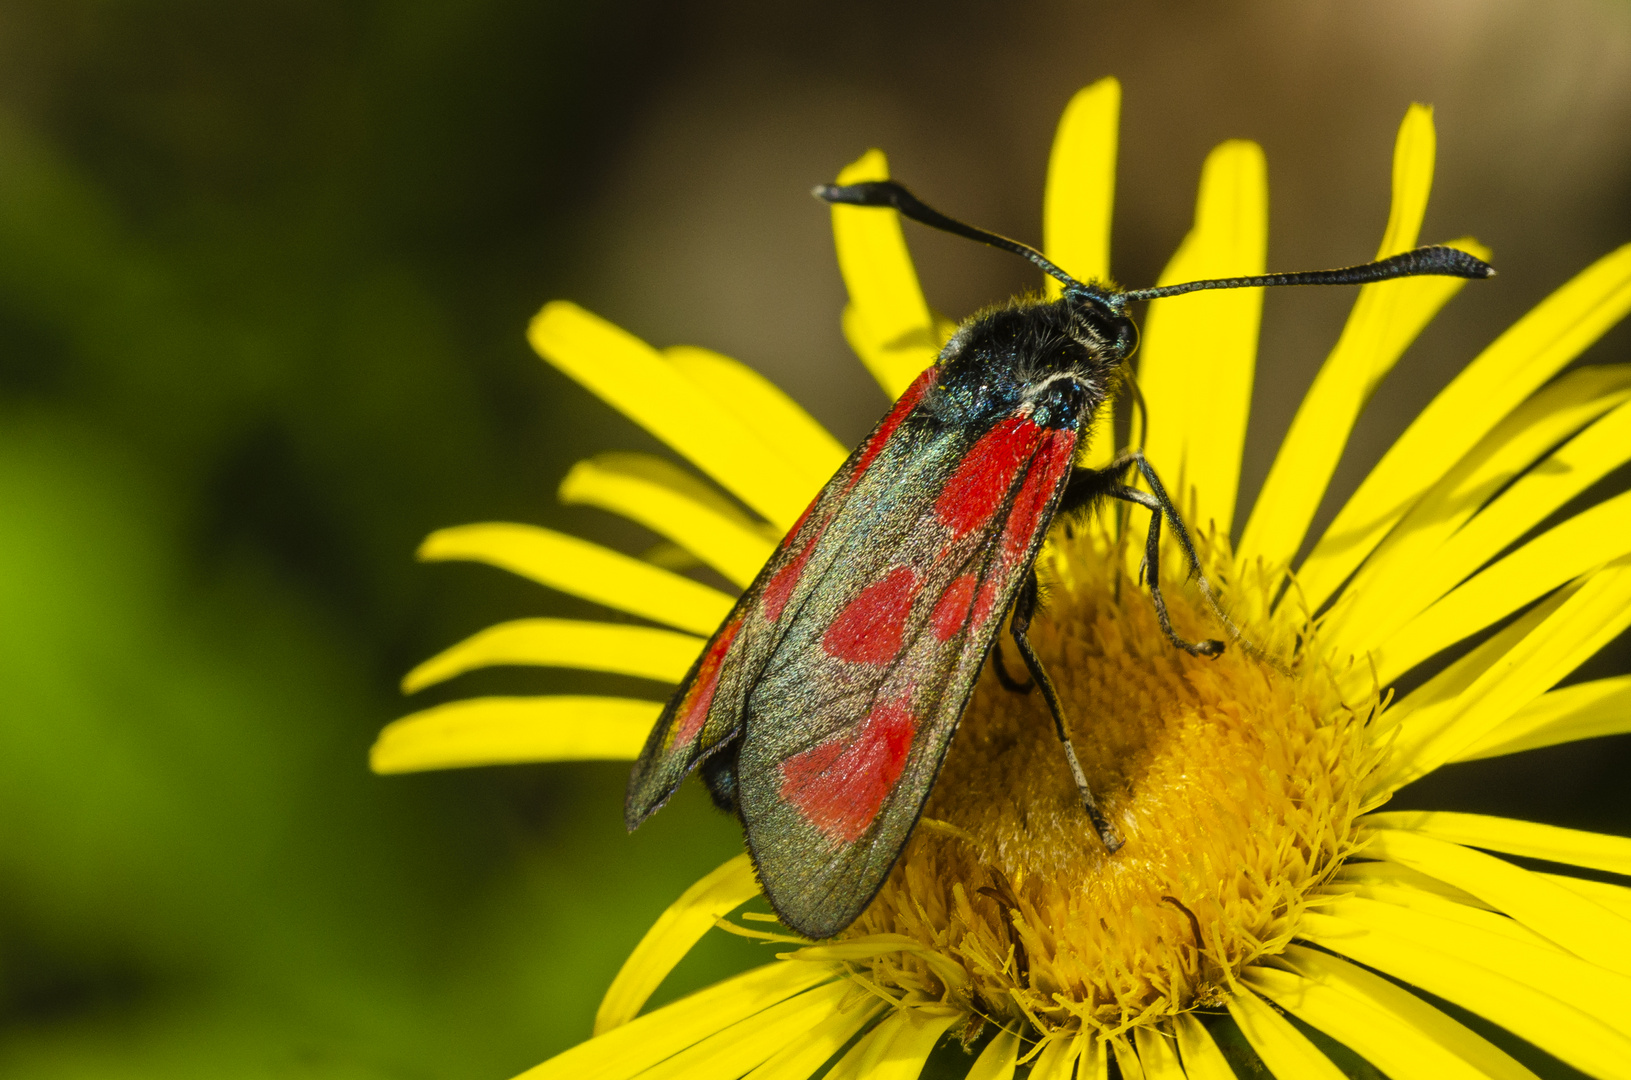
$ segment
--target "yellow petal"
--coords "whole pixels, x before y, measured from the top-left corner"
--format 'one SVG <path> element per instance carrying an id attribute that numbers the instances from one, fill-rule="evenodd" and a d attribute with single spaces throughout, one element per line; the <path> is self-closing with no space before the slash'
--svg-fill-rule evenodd
<path id="1" fill-rule="evenodd" d="M 898 214 L 892 210 L 834 205 L 831 214 L 839 265 L 850 299 L 842 326 L 853 348 L 891 398 L 897 398 L 932 361 L 940 350 L 934 321 L 923 295 L 905 240 Z M 836 182 L 841 185 L 888 178 L 887 160 L 881 151 L 871 150 L 840 172 Z"/>
<path id="2" fill-rule="evenodd" d="M 932 1048 L 952 1024 L 962 1018 L 962 1014 L 950 1011 L 939 1013 L 920 1008 L 896 1010 L 853 1047 L 829 1072 L 824 1080 L 917 1080 Z"/>
<path id="3" fill-rule="evenodd" d="M 729 612 L 733 602 L 727 595 L 689 579 L 569 535 L 534 526 L 508 523 L 487 523 L 443 529 L 429 535 L 417 554 L 424 561 L 466 560 L 487 563 L 579 597 L 689 631 L 710 635 Z"/>
<path id="4" fill-rule="evenodd" d="M 1073 1080 L 1081 1046 L 1081 1038 L 1074 1036 L 1062 1036 L 1047 1043 L 1032 1063 L 1028 1080 Z"/>
<path id="5" fill-rule="evenodd" d="M 1189 1080 L 1235 1080 L 1233 1070 L 1204 1026 L 1190 1013 L 1182 1013 L 1173 1019 L 1183 1069 Z"/>
<path id="6" fill-rule="evenodd" d="M 1356 882 L 1351 878 L 1344 876 L 1340 887 L 1331 890 L 1333 895 L 1346 898 L 1357 897 L 1453 921 L 1492 935 L 1569 957 L 1566 950 L 1512 918 L 1498 913 L 1486 902 L 1446 883 L 1440 889 L 1424 888 L 1406 882 L 1373 880 Z M 1470 896 L 1471 904 L 1465 904 L 1446 896 L 1445 892 Z M 1391 861 L 1385 864 L 1407 870 L 1414 869 Z M 1435 880 L 1418 871 L 1424 880 Z"/>
<path id="7" fill-rule="evenodd" d="M 719 404 L 737 416 L 753 433 L 775 448 L 801 474 L 810 498 L 835 473 L 847 456 L 846 448 L 803 408 L 767 378 L 745 364 L 711 350 L 688 346 L 676 346 L 663 350 L 664 357 Z M 791 474 L 786 481 L 791 484 L 799 482 Z"/>
<path id="8" fill-rule="evenodd" d="M 749 1016 L 670 1057 L 640 1074 L 641 1080 L 715 1080 L 720 1077 L 738 1077 L 768 1060 L 838 1014 L 839 1004 L 850 990 L 841 982 L 834 982 L 808 991 Z"/>
<path id="9" fill-rule="evenodd" d="M 1407 830 L 1440 840 L 1521 856 L 1601 870 L 1631 876 L 1631 838 L 1597 833 L 1486 815 L 1439 811 L 1395 811 L 1368 815 L 1361 820 L 1368 826 L 1392 830 Z"/>
<path id="10" fill-rule="evenodd" d="M 1249 410 L 1262 302 L 1262 288 L 1200 292 L 1152 301 L 1147 315 L 1137 377 L 1151 417 L 1146 452 L 1181 506 L 1187 506 L 1192 493 L 1198 507 L 1191 524 L 1204 530 L 1210 521 L 1226 534 L 1232 523 Z M 1267 180 L 1263 152 L 1255 143 L 1235 139 L 1212 150 L 1203 169 L 1194 226 L 1159 279 L 1159 284 L 1263 273 L 1267 229 Z"/>
<path id="11" fill-rule="evenodd" d="M 1416 832 L 1386 828 L 1374 830 L 1368 852 L 1412 866 L 1468 892 L 1578 956 L 1622 974 L 1631 973 L 1631 924 L 1608 910 L 1525 869 L 1491 855 Z M 1626 1001 L 1631 1004 L 1631 981 L 1626 981 Z"/>
<path id="12" fill-rule="evenodd" d="M 1631 889 L 1624 886 L 1555 874 L 1542 874 L 1549 880 L 1581 895 L 1627 919 L 1631 919 Z"/>
<path id="13" fill-rule="evenodd" d="M 1588 487 L 1631 458 L 1631 404 L 1621 404 L 1536 465 L 1484 507 L 1444 547 L 1431 569 L 1453 580 L 1483 564 Z M 1610 406 L 1630 395 L 1625 390 L 1599 396 L 1600 407 Z M 1623 367 L 1611 372 L 1616 381 L 1626 373 Z"/>
<path id="14" fill-rule="evenodd" d="M 808 502 L 808 490 L 784 483 L 790 462 L 643 340 L 569 302 L 556 301 L 546 305 L 531 323 L 527 336 L 539 355 L 682 455 L 763 516 L 784 530 L 796 521 Z"/>
<path id="15" fill-rule="evenodd" d="M 1342 994 L 1294 972 L 1258 966 L 1247 968 L 1240 977 L 1244 984 L 1305 1023 L 1339 1041 L 1384 1072 L 1392 1080 L 1486 1080 L 1480 1072 L 1389 1012 Z"/>
<path id="16" fill-rule="evenodd" d="M 1179 1060 L 1177 1040 L 1171 1033 L 1149 1025 L 1145 1025 L 1134 1029 L 1138 1055 L 1147 1080 L 1186 1080 L 1185 1071 Z"/>
<path id="17" fill-rule="evenodd" d="M 564 619 L 540 618 L 505 622 L 483 630 L 418 665 L 403 679 L 402 691 L 409 694 L 475 669 L 498 665 L 532 665 L 577 668 L 676 683 L 685 675 L 706 639 L 649 627 Z"/>
<path id="18" fill-rule="evenodd" d="M 661 703 L 621 698 L 584 696 L 540 696 L 532 697 L 485 697 L 452 702 L 415 713 L 388 724 L 380 733 L 370 752 L 370 767 L 377 773 L 394 773 L 495 764 L 574 760 L 632 760 L 637 756 L 662 707 Z"/>
<path id="19" fill-rule="evenodd" d="M 1537 699 L 1458 754 L 1451 760 L 1466 761 L 1497 756 L 1575 741 L 1631 732 L 1631 675 L 1582 683 L 1551 691 Z"/>
<path id="20" fill-rule="evenodd" d="M 1500 1080 L 1535 1080 L 1533 1073 L 1497 1047 L 1420 998 L 1389 981 L 1334 956 L 1293 944 L 1281 957 L 1315 989 L 1321 1020 L 1276 999 L 1283 1007 L 1352 1048 L 1396 1080 L 1404 1080 L 1413 1075 L 1430 1077 L 1464 1075 Z"/>
<path id="21" fill-rule="evenodd" d="M 1228 1010 L 1257 1055 L 1272 1074 L 1280 1080 L 1345 1080 L 1344 1074 L 1289 1022 L 1249 991 L 1231 995 L 1226 1002 Z"/>
<path id="22" fill-rule="evenodd" d="M 1505 1028 L 1593 1077 L 1631 1078 L 1631 1041 L 1606 1023 L 1532 986 L 1526 976 L 1513 978 L 1428 943 L 1311 910 L 1303 915 L 1297 936 L 1429 992 Z M 1406 918 L 1423 919 L 1405 912 Z"/>
<path id="23" fill-rule="evenodd" d="M 743 1080 L 807 1080 L 886 1008 L 883 1001 L 871 1000 L 836 1012 L 807 1032 L 793 1040 L 747 1075 Z"/>
<path id="24" fill-rule="evenodd" d="M 624 516 L 685 548 L 741 588 L 750 584 L 774 550 L 774 544 L 755 523 L 669 463 L 644 454 L 605 454 L 575 464 L 559 487 L 559 499 L 567 505 L 591 505 Z"/>
<path id="25" fill-rule="evenodd" d="M 1340 899 L 1320 910 L 1331 917 L 1398 940 L 1437 950 L 1543 993 L 1596 1020 L 1624 1036 L 1631 1036 L 1631 980 L 1566 952 L 1509 939 L 1458 920 L 1452 920 L 1365 899 L 1352 897 Z"/>
<path id="26" fill-rule="evenodd" d="M 830 965 L 779 961 L 753 969 L 688 996 L 584 1042 L 520 1075 L 519 1080 L 616 1080 L 633 1075 L 725 1029 L 740 1020 L 760 1012 L 839 975 Z"/>
<path id="27" fill-rule="evenodd" d="M 1124 1035 L 1110 1039 L 1110 1042 L 1122 1080 L 1146 1080 L 1143 1067 L 1135 1049 Z"/>
<path id="28" fill-rule="evenodd" d="M 1417 892 L 1426 892 L 1459 905 L 1484 910 L 1494 910 L 1482 901 L 1466 892 L 1403 864 L 1385 860 L 1367 860 L 1345 862 L 1337 871 L 1333 880 L 1343 885 L 1355 885 L 1357 894 L 1366 896 L 1366 889 L 1380 885 L 1406 887 Z"/>
<path id="29" fill-rule="evenodd" d="M 1115 184 L 1121 87 L 1118 80 L 1109 76 L 1076 93 L 1060 118 L 1051 152 L 1045 188 L 1043 220 L 1044 254 L 1079 282 L 1110 280 L 1110 243 Z M 1062 284 L 1049 276 L 1044 284 L 1050 299 L 1062 295 Z"/>
<path id="30" fill-rule="evenodd" d="M 632 1020 L 682 957 L 723 917 L 760 893 L 750 858 L 744 854 L 734 857 L 687 889 L 656 921 L 624 963 L 602 1000 L 595 1019 L 594 1034 L 598 1035 Z"/>
<path id="31" fill-rule="evenodd" d="M 1626 245 L 1587 268 L 1522 318 L 1489 346 L 1429 404 L 1365 479 L 1299 569 L 1299 587 L 1312 608 L 1322 605 L 1417 499 L 1511 411 L 1631 310 L 1631 245 Z M 1421 278 L 1408 281 L 1432 282 L 1440 279 Z"/>
<path id="32" fill-rule="evenodd" d="M 1536 394 L 1505 419 L 1416 504 L 1358 572 L 1345 591 L 1353 600 L 1336 608 L 1321 630 L 1328 640 L 1360 651 L 1380 642 L 1625 457 L 1631 456 L 1631 407 L 1614 408 L 1631 398 L 1631 366 L 1591 367 L 1569 373 Z"/>
<path id="33" fill-rule="evenodd" d="M 1466 283 L 1454 278 L 1424 277 L 1369 284 L 1362 287 L 1341 335 L 1303 401 L 1275 459 L 1242 537 L 1242 554 L 1274 564 L 1287 564 L 1300 546 L 1339 461 L 1355 421 L 1377 385 L 1438 310 Z M 1395 140 L 1390 217 L 1376 258 L 1386 258 L 1415 247 L 1431 187 L 1436 149 L 1431 110 L 1418 104 L 1410 107 Z M 1488 250 L 1465 238 L 1453 244 L 1484 258 Z"/>
<path id="34" fill-rule="evenodd" d="M 1560 681 L 1631 623 L 1631 561 L 1628 557 L 1593 574 L 1454 699 L 1440 709 L 1415 711 L 1401 721 L 1390 764 L 1373 782 L 1376 790 L 1397 786 L 1430 772 L 1488 733 Z M 1379 666 L 1384 686 L 1394 677 L 1383 659 Z"/>
<path id="35" fill-rule="evenodd" d="M 1478 632 L 1535 599 L 1631 549 L 1631 492 L 1590 508 L 1551 529 L 1484 570 L 1413 619 L 1371 651 L 1380 678 L 1385 684 L 1434 654 Z"/>
<path id="36" fill-rule="evenodd" d="M 1108 1066 L 1109 1056 L 1106 1052 L 1103 1040 L 1094 1039 L 1084 1042 L 1079 1058 L 1077 1074 L 1078 1080 L 1108 1080 Z"/>
<path id="37" fill-rule="evenodd" d="M 1003 1028 L 989 1042 L 966 1075 L 965 1080 L 1012 1080 L 1015 1070 L 1019 1046 L 1017 1033 Z"/>

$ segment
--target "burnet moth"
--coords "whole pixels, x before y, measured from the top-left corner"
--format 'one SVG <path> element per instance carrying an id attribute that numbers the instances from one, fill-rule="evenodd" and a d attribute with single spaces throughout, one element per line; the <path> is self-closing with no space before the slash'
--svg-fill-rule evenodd
<path id="1" fill-rule="evenodd" d="M 920 815 L 979 674 L 1005 623 L 1031 678 L 1044 696 L 1087 814 L 1110 852 L 1122 841 L 1101 813 L 1076 757 L 1058 695 L 1026 635 L 1037 607 L 1036 557 L 1055 516 L 1083 510 L 1102 498 L 1125 500 L 1150 511 L 1144 574 L 1162 630 L 1174 647 L 1199 656 L 1217 656 L 1222 640 L 1186 641 L 1170 625 L 1159 582 L 1160 530 L 1165 519 L 1207 599 L 1212 597 L 1186 526 L 1151 464 L 1135 448 L 1097 471 L 1072 464 L 1098 410 L 1119 385 L 1138 338 L 1129 303 L 1202 290 L 1265 286 L 1358 284 L 1416 275 L 1490 277 L 1489 265 L 1453 247 L 1429 247 L 1339 270 L 1206 280 L 1130 291 L 1074 279 L 1033 248 L 945 217 L 890 180 L 815 189 L 826 202 L 893 209 L 918 222 L 1019 254 L 1064 285 L 1056 301 L 1024 298 L 970 318 L 824 487 L 714 634 L 659 717 L 632 771 L 625 809 L 631 831 L 662 806 L 688 774 L 699 769 L 718 806 L 739 815 L 764 893 L 783 924 L 811 938 L 830 938 L 855 921 L 880 889 Z M 1136 470 L 1148 491 L 1130 484 Z"/>

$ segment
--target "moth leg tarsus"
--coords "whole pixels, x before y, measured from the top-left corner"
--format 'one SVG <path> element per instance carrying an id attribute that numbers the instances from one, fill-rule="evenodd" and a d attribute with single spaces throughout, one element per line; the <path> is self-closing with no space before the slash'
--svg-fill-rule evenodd
<path id="1" fill-rule="evenodd" d="M 1058 694 L 1040 659 L 1028 639 L 1028 629 L 1035 610 L 1038 592 L 1037 576 L 1033 567 L 1016 598 L 1010 624 L 1010 633 L 1032 677 L 1033 684 L 1040 687 L 1056 726 L 1056 732 L 1064 749 L 1068 764 L 1082 800 L 1084 808 L 1108 851 L 1114 854 L 1125 842 L 1103 814 L 1081 767 L 1067 728 Z"/>
<path id="2" fill-rule="evenodd" d="M 1218 605 L 1210 584 L 1201 569 L 1199 557 L 1187 528 L 1159 478 L 1141 451 L 1134 450 L 1119 456 L 1110 466 L 1091 474 L 1096 480 L 1082 483 L 1077 491 L 1105 495 L 1146 508 L 1151 514 L 1144 557 L 1139 570 L 1140 583 L 1148 585 L 1161 630 L 1174 646 L 1191 655 L 1215 658 L 1225 650 L 1225 642 L 1214 638 L 1192 642 L 1180 636 L 1172 626 L 1160 582 L 1160 535 L 1162 519 L 1166 519 L 1185 556 L 1188 569 L 1213 611 L 1235 639 L 1240 640 L 1239 632 Z M 1117 474 L 1130 465 L 1135 465 L 1152 491 L 1144 492 L 1120 482 Z"/>
<path id="3" fill-rule="evenodd" d="M 1006 690 L 1013 693 L 1024 695 L 1028 695 L 1036 684 L 1034 679 L 1027 683 L 1022 683 L 1011 675 L 1007 670 L 1000 640 L 994 644 L 992 660 L 995 674 L 1000 685 Z"/>

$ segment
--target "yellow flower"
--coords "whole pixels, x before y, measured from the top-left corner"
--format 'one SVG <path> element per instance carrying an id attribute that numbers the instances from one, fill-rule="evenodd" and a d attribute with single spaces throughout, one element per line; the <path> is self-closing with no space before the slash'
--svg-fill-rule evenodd
<path id="1" fill-rule="evenodd" d="M 722 919 L 758 893 L 745 855 L 698 882 L 650 930 L 605 996 L 592 1037 L 527 1076 L 808 1078 L 840 1054 L 828 1077 L 913 1077 L 948 1034 L 979 1050 L 968 1076 L 1103 1077 L 1113 1056 L 1124 1078 L 1230 1078 L 1229 1059 L 1255 1054 L 1276 1077 L 1338 1077 L 1344 1047 L 1396 1080 L 1534 1075 L 1465 1022 L 1470 1013 L 1594 1077 L 1631 1077 L 1631 888 L 1521 867 L 1500 854 L 1631 875 L 1631 840 L 1464 812 L 1378 812 L 1393 791 L 1442 765 L 1631 730 L 1631 676 L 1557 685 L 1631 622 L 1631 493 L 1536 529 L 1631 454 L 1631 365 L 1564 368 L 1631 308 L 1631 244 L 1589 266 L 1496 339 L 1421 413 L 1291 572 L 1350 431 L 1370 392 L 1463 281 L 1419 277 L 1365 286 L 1284 441 L 1235 551 L 1229 549 L 1256 351 L 1260 289 L 1156 300 L 1146 318 L 1138 374 L 1150 417 L 1146 451 L 1182 497 L 1228 607 L 1267 656 L 1232 647 L 1216 662 L 1181 655 L 1162 639 L 1112 514 L 1057 531 L 1039 563 L 1052 589 L 1035 638 L 1070 708 L 1084 765 L 1127 845 L 1107 856 L 1076 804 L 1042 705 L 982 680 L 919 827 L 879 899 L 843 937 L 819 945 Z M 776 388 L 736 361 L 696 348 L 655 349 L 569 303 L 550 303 L 531 324 L 537 351 L 694 464 L 753 514 L 685 471 L 649 455 L 605 454 L 574 467 L 560 495 L 629 516 L 743 587 L 844 456 L 844 449 Z M 424 543 L 423 558 L 485 561 L 671 629 L 538 618 L 494 626 L 423 664 L 405 680 L 410 691 L 489 664 L 559 665 L 678 681 L 732 598 L 682 575 L 543 528 L 489 523 L 439 531 Z M 372 762 L 382 772 L 501 762 L 636 756 L 659 704 L 604 696 L 460 700 L 401 719 L 382 732 Z M 925 303 L 894 214 L 834 207 L 838 256 L 852 298 L 842 323 L 854 350 L 894 395 L 933 359 L 950 328 Z M 1108 79 L 1080 93 L 1062 118 L 1044 203 L 1046 253 L 1079 279 L 1106 279 L 1120 87 Z M 1254 143 L 1228 142 L 1206 161 L 1194 225 L 1161 282 L 1262 272 L 1266 233 L 1266 166 Z M 645 1000 L 692 945 L 717 924 L 788 946 L 774 961 L 642 1016 Z M 1392 208 L 1377 258 L 1414 247 L 1432 179 L 1435 135 L 1429 110 L 1409 110 L 1395 146 Z M 1190 637 L 1207 633 L 1206 613 L 1172 587 L 1174 618 Z M 849 167 L 840 183 L 886 175 L 876 151 Z"/>

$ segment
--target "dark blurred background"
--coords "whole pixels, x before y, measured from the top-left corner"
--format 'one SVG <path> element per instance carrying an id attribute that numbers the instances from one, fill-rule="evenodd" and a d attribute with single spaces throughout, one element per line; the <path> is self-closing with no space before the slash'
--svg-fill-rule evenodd
<path id="1" fill-rule="evenodd" d="M 697 343 L 737 355 L 782 383 L 847 442 L 864 433 L 886 404 L 843 344 L 827 215 L 806 192 L 874 144 L 926 198 L 982 225 L 1036 240 L 1048 147 L 1059 112 L 1076 88 L 1113 73 L 1125 87 L 1114 262 L 1124 283 L 1150 284 L 1188 227 L 1204 153 L 1230 136 L 1260 140 L 1271 164 L 1270 268 L 1303 269 L 1368 259 L 1386 221 L 1392 136 L 1412 99 L 1435 104 L 1441 150 L 1425 242 L 1471 233 L 1493 246 L 1502 276 L 1459 297 L 1387 380 L 1355 437 L 1335 490 L 1346 491 L 1431 394 L 1503 327 L 1582 266 L 1631 237 L 1631 6 L 1606 0 L 1410 2 L 850 3 L 252 0 L 5 0 L 0 3 L 0 1075 L 38 1077 L 505 1077 L 580 1039 L 619 961 L 667 901 L 737 848 L 735 828 L 690 791 L 632 839 L 620 828 L 623 765 L 561 765 L 375 779 L 364 756 L 378 727 L 413 708 L 394 688 L 411 664 L 490 622 L 533 614 L 596 615 L 593 609 L 482 566 L 415 566 L 412 549 L 433 527 L 494 518 L 547 523 L 637 552 L 653 539 L 599 512 L 558 508 L 552 490 L 573 460 L 604 449 L 654 449 L 652 441 L 529 354 L 522 329 L 544 299 L 571 297 L 657 344 Z M 1417 802 L 1526 813 L 1569 826 L 1628 829 L 1625 738 L 1447 771 Z M 1269 295 L 1242 503 L 1249 503 L 1298 400 L 1339 329 L 1352 296 L 1333 289 Z M 909 235 L 932 304 L 956 317 L 1032 283 L 1018 261 L 915 228 Z M 659 695 L 657 687 L 562 673 L 511 671 L 465 677 L 434 696 L 558 689 Z M 667 995 L 740 964 L 745 946 L 727 939 L 686 962 Z M 1589 359 L 1631 360 L 1623 328 Z"/>

